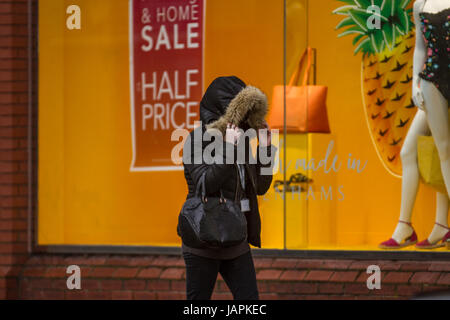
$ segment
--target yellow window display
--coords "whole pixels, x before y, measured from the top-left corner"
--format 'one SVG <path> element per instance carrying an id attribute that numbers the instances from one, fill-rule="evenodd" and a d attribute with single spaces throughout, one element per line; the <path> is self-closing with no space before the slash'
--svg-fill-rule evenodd
<path id="1" fill-rule="evenodd" d="M 415 27 L 409 26 L 388 45 L 372 55 L 364 54 L 364 38 L 355 39 L 347 34 L 339 36 L 351 24 L 344 7 L 349 1 L 327 0 L 192 0 L 188 5 L 199 5 L 200 10 L 175 5 L 170 9 L 170 1 L 156 1 L 155 9 L 165 10 L 167 35 L 154 22 L 159 16 L 150 14 L 145 33 L 133 28 L 133 19 L 142 19 L 142 10 L 134 12 L 132 0 L 81 0 L 69 1 L 39 0 L 39 13 L 38 223 L 37 244 L 41 246 L 66 245 L 97 245 L 179 247 L 181 243 L 176 231 L 178 215 L 188 192 L 181 165 L 167 162 L 171 149 L 179 141 L 170 141 L 172 130 L 179 125 L 191 130 L 198 117 L 198 103 L 204 91 L 217 76 L 234 75 L 259 88 L 267 95 L 271 112 L 274 88 L 281 85 L 285 87 L 298 68 L 300 59 L 307 48 L 314 48 L 315 55 L 308 84 L 327 87 L 325 115 L 331 132 L 284 132 L 282 127 L 274 142 L 278 149 L 277 163 L 269 192 L 258 198 L 262 224 L 262 249 L 319 250 L 380 250 L 378 244 L 389 237 L 396 226 L 400 211 L 402 182 L 401 148 L 417 109 L 411 100 Z M 131 37 L 147 36 L 146 48 L 169 47 L 175 52 L 166 60 L 169 79 L 175 78 L 174 70 L 185 70 L 175 75 L 184 83 L 193 82 L 189 96 L 189 86 L 171 88 L 174 98 L 158 110 L 156 105 L 145 108 L 145 91 L 150 94 L 151 73 L 144 79 L 131 49 Z M 422 183 L 415 202 L 411 221 L 420 239 L 424 239 L 433 228 L 435 213 L 435 190 Z M 79 6 L 81 18 L 80 29 L 63 28 L 71 14 L 65 10 L 71 5 Z M 142 66 L 162 72 L 166 67 L 157 54 L 140 57 Z M 413 22 L 411 1 L 407 7 L 394 7 L 408 23 Z M 308 92 L 305 97 L 305 113 L 313 112 Z M 195 57 L 188 51 L 182 53 L 189 45 L 196 49 Z M 185 22 L 191 26 L 185 35 L 181 26 Z M 175 111 L 177 100 L 185 103 Z M 445 246 L 434 251 L 446 251 Z M 412 246 L 403 250 L 417 250 Z"/>

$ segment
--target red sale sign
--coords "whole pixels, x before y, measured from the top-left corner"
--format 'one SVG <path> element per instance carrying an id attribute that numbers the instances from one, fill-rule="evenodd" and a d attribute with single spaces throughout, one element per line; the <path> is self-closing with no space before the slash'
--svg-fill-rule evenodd
<path id="1" fill-rule="evenodd" d="M 130 90 L 133 157 L 131 167 L 131 171 L 162 171 L 183 169 L 174 164 L 171 158 L 171 151 L 180 141 L 171 141 L 172 132 L 177 129 L 193 130 L 194 122 L 199 119 L 199 103 L 202 97 L 203 79 L 203 39 L 204 17 L 204 0 L 130 0 Z"/>

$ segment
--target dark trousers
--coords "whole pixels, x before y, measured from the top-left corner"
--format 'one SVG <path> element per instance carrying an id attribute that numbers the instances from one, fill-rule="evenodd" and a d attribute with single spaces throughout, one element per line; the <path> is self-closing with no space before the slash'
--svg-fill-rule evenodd
<path id="1" fill-rule="evenodd" d="M 228 260 L 221 260 L 202 257 L 187 252 L 183 252 L 183 256 L 186 264 L 186 294 L 188 300 L 210 300 L 216 281 L 219 271 L 225 282 L 232 293 L 235 300 L 259 300 L 256 278 L 256 275 L 252 257 L 250 250 L 248 252 L 236 258 Z"/>

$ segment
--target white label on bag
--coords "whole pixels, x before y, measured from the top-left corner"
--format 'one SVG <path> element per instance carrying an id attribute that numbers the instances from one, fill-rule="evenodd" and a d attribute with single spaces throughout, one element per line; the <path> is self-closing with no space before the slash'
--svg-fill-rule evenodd
<path id="1" fill-rule="evenodd" d="M 249 199 L 244 198 L 244 199 L 241 200 L 241 210 L 242 212 L 246 212 L 250 211 L 250 204 Z"/>

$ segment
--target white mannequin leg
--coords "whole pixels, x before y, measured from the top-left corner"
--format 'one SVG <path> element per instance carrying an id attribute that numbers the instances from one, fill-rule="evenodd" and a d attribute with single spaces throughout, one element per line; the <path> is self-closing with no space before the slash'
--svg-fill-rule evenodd
<path id="1" fill-rule="evenodd" d="M 419 185 L 419 172 L 417 158 L 417 141 L 419 136 L 425 135 L 429 135 L 429 130 L 425 112 L 421 110 L 418 110 L 406 137 L 401 151 L 402 167 L 402 192 L 401 199 L 400 220 L 407 222 L 411 222 L 411 216 Z M 398 223 L 393 235 L 392 238 L 399 243 L 411 235 L 412 229 L 409 225 L 402 223 Z"/>
<path id="2" fill-rule="evenodd" d="M 430 82 L 422 80 L 421 85 L 425 103 L 425 110 L 429 127 L 437 148 L 440 157 L 442 174 L 443 176 L 447 191 L 447 195 L 450 196 L 450 136 L 448 116 L 448 102 L 436 87 Z"/>
<path id="3" fill-rule="evenodd" d="M 436 222 L 440 224 L 448 227 L 448 216 L 450 188 L 450 136 L 448 118 L 448 102 L 434 85 L 430 82 L 423 80 L 421 82 L 421 86 L 424 97 L 425 105 L 425 111 L 427 115 L 427 120 L 441 160 L 441 168 L 447 190 L 447 194 L 437 193 L 437 203 Z M 435 224 L 428 238 L 428 242 L 433 243 L 441 239 L 448 231 L 448 230 L 436 224 Z"/>
<path id="4" fill-rule="evenodd" d="M 436 223 L 448 227 L 448 220 L 449 200 L 446 194 L 437 192 L 436 199 Z M 432 231 L 428 238 L 429 243 L 434 243 L 437 241 L 441 240 L 448 231 L 449 230 L 435 224 Z"/>

